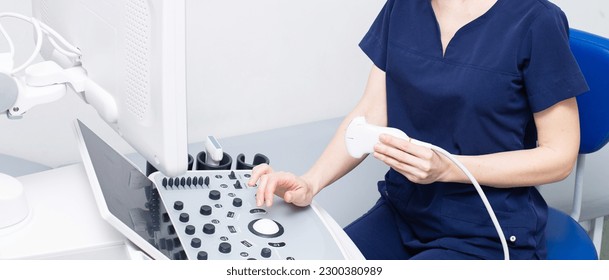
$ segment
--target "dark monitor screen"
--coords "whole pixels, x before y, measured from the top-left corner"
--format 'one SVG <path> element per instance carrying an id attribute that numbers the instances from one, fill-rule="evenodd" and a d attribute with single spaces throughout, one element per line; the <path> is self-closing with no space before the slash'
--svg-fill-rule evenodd
<path id="1" fill-rule="evenodd" d="M 78 121 L 79 128 L 89 159 L 85 164 L 93 167 L 94 175 L 103 196 L 101 209 L 107 208 L 111 217 L 104 217 L 116 228 L 141 247 L 142 242 L 146 242 L 170 259 L 181 259 L 183 254 L 180 250 L 180 242 L 167 215 L 158 192 L 151 181 L 135 166 L 82 123 Z M 124 234 L 126 229 L 138 235 Z M 119 222 L 124 226 L 118 226 L 114 223 Z M 101 199 L 97 198 L 99 204 Z M 93 174 L 89 174 L 90 179 Z"/>

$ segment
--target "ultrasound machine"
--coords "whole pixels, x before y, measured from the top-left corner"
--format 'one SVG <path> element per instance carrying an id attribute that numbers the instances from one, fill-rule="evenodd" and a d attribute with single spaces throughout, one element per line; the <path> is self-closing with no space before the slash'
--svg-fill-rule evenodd
<path id="1" fill-rule="evenodd" d="M 5 12 L 0 17 L 12 17 L 30 23 L 35 29 L 35 51 L 25 63 L 15 67 L 13 42 L 0 24 L 0 31 L 8 43 L 10 52 L 0 54 L 0 111 L 15 121 L 28 116 L 23 114 L 36 106 L 58 100 L 66 94 L 75 93 L 96 110 L 102 120 L 146 161 L 146 169 L 135 164 L 91 126 L 80 120 L 74 121 L 82 163 L 58 168 L 15 179 L 5 175 L 0 176 L 0 259 L 77 259 L 266 260 L 316 260 L 363 259 L 361 254 L 337 223 L 315 201 L 309 207 L 297 207 L 279 200 L 273 207 L 257 207 L 255 203 L 256 187 L 247 186 L 252 166 L 270 161 L 265 155 L 259 154 L 248 164 L 240 153 L 233 166 L 231 157 L 222 151 L 219 141 L 212 137 L 207 140 L 208 148 L 193 156 L 188 154 L 187 135 L 186 92 L 185 0 L 33 0 L 33 18 Z M 38 53 L 43 57 L 43 62 L 34 62 Z"/>

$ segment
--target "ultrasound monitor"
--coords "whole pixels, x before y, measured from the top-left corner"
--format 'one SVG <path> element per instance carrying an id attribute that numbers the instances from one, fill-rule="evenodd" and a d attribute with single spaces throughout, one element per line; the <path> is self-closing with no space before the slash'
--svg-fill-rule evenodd
<path id="1" fill-rule="evenodd" d="M 105 121 L 155 168 L 168 176 L 178 176 L 187 170 L 187 129 L 185 59 L 185 0 L 32 0 L 33 16 L 59 33 L 69 42 L 80 50 L 82 54 L 78 60 L 63 56 L 45 38 L 41 52 L 44 59 L 54 61 L 65 68 L 80 66 L 87 72 L 88 78 L 111 96 L 118 112 L 116 121 Z M 90 100 L 85 100 L 99 112 L 105 110 Z"/>

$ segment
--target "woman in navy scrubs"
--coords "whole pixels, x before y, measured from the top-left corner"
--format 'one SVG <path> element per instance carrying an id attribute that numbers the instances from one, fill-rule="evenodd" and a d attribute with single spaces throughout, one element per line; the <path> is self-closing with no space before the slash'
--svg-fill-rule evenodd
<path id="1" fill-rule="evenodd" d="M 569 47 L 567 19 L 559 8 L 545 0 L 388 0 L 359 46 L 374 64 L 362 99 L 344 120 L 333 139 L 317 162 L 302 176 L 274 171 L 267 165 L 255 167 L 250 184 L 260 183 L 256 202 L 270 206 L 275 193 L 288 202 L 302 206 L 310 204 L 314 195 L 362 162 L 348 156 L 344 141 L 344 130 L 355 116 L 365 116 L 369 123 L 399 128 L 413 138 L 440 146 L 458 157 L 480 183 L 494 210 L 508 242 L 511 259 L 544 259 L 546 254 L 544 233 L 547 215 L 547 205 L 534 186 L 564 179 L 571 171 L 577 156 L 579 144 L 579 122 L 575 96 L 587 91 L 587 86 Z M 502 259 L 503 253 L 499 238 L 479 196 L 465 175 L 446 158 L 427 148 L 384 134 L 375 148 L 374 157 L 386 163 L 390 169 L 378 186 L 381 197 L 374 207 L 345 229 L 367 259 Z"/>

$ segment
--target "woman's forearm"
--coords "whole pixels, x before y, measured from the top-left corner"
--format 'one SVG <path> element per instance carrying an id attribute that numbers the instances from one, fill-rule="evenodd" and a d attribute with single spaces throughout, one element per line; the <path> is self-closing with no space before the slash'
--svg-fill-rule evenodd
<path id="1" fill-rule="evenodd" d="M 538 131 L 538 146 L 532 149 L 506 152 L 479 156 L 459 156 L 458 158 L 470 171 L 482 185 L 498 187 L 508 187 L 531 186 L 546 184 L 562 180 L 570 174 L 576 161 L 579 148 L 579 120 L 576 99 L 572 98 L 561 102 L 541 112 L 534 115 L 535 120 Z M 451 175 L 446 181 L 470 183 L 464 174 L 453 165 Z"/>
<path id="2" fill-rule="evenodd" d="M 352 158 L 347 151 L 345 141 L 345 135 L 346 129 L 353 118 L 364 115 L 369 122 L 377 125 L 384 126 L 387 124 L 385 72 L 374 66 L 370 73 L 365 91 L 361 99 L 357 105 L 345 118 L 337 130 L 334 136 L 315 164 L 301 177 L 306 181 L 310 183 L 316 194 L 325 187 L 331 184 L 349 172 L 365 159 L 364 158 L 358 159 Z"/>

